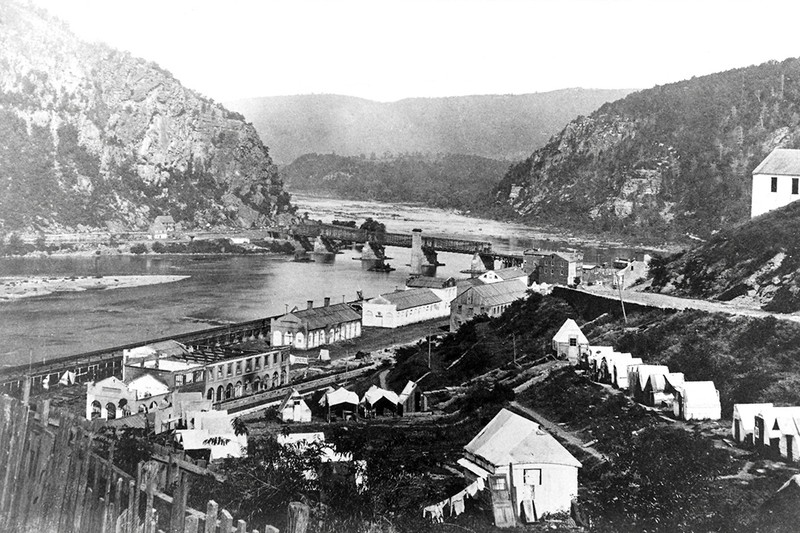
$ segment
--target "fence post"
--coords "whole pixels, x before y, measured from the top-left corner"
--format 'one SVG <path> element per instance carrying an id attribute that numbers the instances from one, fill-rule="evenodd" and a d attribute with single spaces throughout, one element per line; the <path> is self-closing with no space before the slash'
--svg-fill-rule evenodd
<path id="1" fill-rule="evenodd" d="M 217 522 L 218 504 L 212 500 L 209 500 L 207 504 L 206 516 L 205 521 L 205 533 L 216 533 L 217 527 Z"/>
<path id="2" fill-rule="evenodd" d="M 220 533 L 232 533 L 233 520 L 232 516 L 228 511 L 223 509 L 220 514 Z"/>
<path id="3" fill-rule="evenodd" d="M 178 469 L 178 485 L 173 497 L 173 502 L 171 510 L 170 523 L 170 529 L 171 533 L 183 533 L 185 527 L 186 511 L 186 506 L 188 491 L 188 476 Z"/>
<path id="4" fill-rule="evenodd" d="M 197 517 L 193 515 L 186 517 L 184 529 L 182 533 L 198 533 L 199 522 Z"/>
<path id="5" fill-rule="evenodd" d="M 300 502 L 290 502 L 288 508 L 287 533 L 305 533 L 307 529 L 309 521 L 310 509 L 308 506 Z"/>

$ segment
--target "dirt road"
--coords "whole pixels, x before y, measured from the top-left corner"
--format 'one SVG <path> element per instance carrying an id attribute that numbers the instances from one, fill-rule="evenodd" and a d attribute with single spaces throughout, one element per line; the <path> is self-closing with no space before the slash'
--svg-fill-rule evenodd
<path id="1" fill-rule="evenodd" d="M 696 309 L 709 312 L 718 312 L 745 316 L 762 317 L 773 316 L 777 319 L 800 322 L 800 314 L 788 314 L 772 313 L 755 308 L 746 307 L 725 302 L 676 297 L 657 293 L 641 292 L 629 290 L 622 290 L 623 301 L 666 309 Z M 614 300 L 619 300 L 619 292 L 607 287 L 593 286 L 574 290 Z"/>

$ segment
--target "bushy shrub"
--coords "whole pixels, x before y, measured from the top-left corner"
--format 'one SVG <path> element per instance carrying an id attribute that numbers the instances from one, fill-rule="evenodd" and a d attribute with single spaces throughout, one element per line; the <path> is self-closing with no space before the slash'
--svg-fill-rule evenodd
<path id="1" fill-rule="evenodd" d="M 130 247 L 130 252 L 134 254 L 142 254 L 147 252 L 148 250 L 147 246 L 143 243 L 138 243 Z"/>

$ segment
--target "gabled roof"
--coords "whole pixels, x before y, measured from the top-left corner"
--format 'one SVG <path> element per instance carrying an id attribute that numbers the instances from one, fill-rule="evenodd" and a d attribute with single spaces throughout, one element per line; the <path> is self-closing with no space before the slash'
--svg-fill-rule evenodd
<path id="1" fill-rule="evenodd" d="M 398 402 L 405 402 L 417 387 L 417 383 L 409 380 L 406 385 L 401 392 L 398 397 Z"/>
<path id="2" fill-rule="evenodd" d="M 348 404 L 359 405 L 359 399 L 356 393 L 340 387 L 340 388 L 334 391 L 330 391 L 325 394 L 325 401 L 328 406 L 333 406 L 341 404 Z"/>
<path id="3" fill-rule="evenodd" d="M 465 451 L 481 458 L 496 466 L 527 463 L 554 464 L 580 467 L 581 463 L 550 435 L 542 430 L 538 424 L 503 408 L 465 447 Z"/>
<path id="4" fill-rule="evenodd" d="M 691 407 L 704 406 L 718 406 L 720 403 L 718 393 L 713 381 L 685 381 L 680 388 L 684 402 Z"/>
<path id="5" fill-rule="evenodd" d="M 618 357 L 611 360 L 612 366 L 616 369 L 618 374 L 621 375 L 624 373 L 627 377 L 627 371 L 628 367 L 637 365 L 641 365 L 643 362 L 641 358 L 632 358 L 630 353 L 617 354 L 624 357 Z M 624 372 L 620 371 L 624 370 Z"/>
<path id="6" fill-rule="evenodd" d="M 674 392 L 678 390 L 678 388 L 682 387 L 685 381 L 685 377 L 683 373 L 669 373 L 664 375 L 665 384 L 664 389 L 665 392 Z"/>
<path id="7" fill-rule="evenodd" d="M 753 174 L 764 174 L 791 175 L 800 176 L 800 150 L 776 148 L 753 170 Z"/>
<path id="8" fill-rule="evenodd" d="M 580 328 L 573 319 L 567 319 L 552 339 L 556 342 L 569 342 L 570 337 L 577 335 L 578 337 L 578 344 L 588 344 L 588 340 L 582 332 Z"/>
<path id="9" fill-rule="evenodd" d="M 154 396 L 168 393 L 170 389 L 167 385 L 150 374 L 143 374 L 138 377 L 128 382 L 127 386 L 129 390 L 136 392 L 138 398 L 144 397 L 147 394 Z"/>
<path id="10" fill-rule="evenodd" d="M 172 216 L 168 215 L 160 215 L 155 217 L 154 222 L 155 223 L 174 224 L 174 220 Z"/>
<path id="11" fill-rule="evenodd" d="M 367 391 L 361 401 L 362 403 L 366 403 L 370 405 L 373 405 L 383 398 L 385 398 L 392 403 L 396 405 L 398 402 L 398 397 L 396 393 L 380 388 L 373 384 Z"/>
<path id="12" fill-rule="evenodd" d="M 296 310 L 289 313 L 278 319 L 281 320 L 285 317 L 294 317 L 302 322 L 306 322 L 308 330 L 314 330 L 348 322 L 357 321 L 361 319 L 361 315 L 345 302 L 324 307 L 318 307 L 310 309 Z"/>
<path id="13" fill-rule="evenodd" d="M 673 387 L 684 382 L 684 373 L 668 373 L 666 374 L 656 373 L 650 375 L 645 388 L 650 391 L 657 392 L 664 391 L 668 382 L 667 377 L 669 376 Z"/>
<path id="14" fill-rule="evenodd" d="M 644 390 L 650 375 L 655 374 L 664 374 L 669 373 L 668 367 L 663 365 L 640 365 L 636 367 L 635 371 L 638 377 L 638 386 L 640 390 Z"/>
<path id="15" fill-rule="evenodd" d="M 512 302 L 525 296 L 527 288 L 520 283 L 512 280 L 474 286 L 467 288 L 458 296 L 461 297 L 468 292 L 473 291 L 480 300 L 484 306 L 490 306 L 507 304 Z"/>
<path id="16" fill-rule="evenodd" d="M 434 293 L 428 288 L 413 289 L 383 294 L 369 301 L 368 303 L 385 304 L 394 305 L 398 311 L 442 302 L 441 298 Z"/>
<path id="17" fill-rule="evenodd" d="M 754 430 L 755 417 L 764 410 L 773 408 L 773 403 L 754 403 L 752 404 L 734 404 L 733 411 L 733 419 L 737 419 L 737 412 L 742 426 L 748 432 Z"/>
<path id="18" fill-rule="evenodd" d="M 420 288 L 441 289 L 455 286 L 456 282 L 454 278 L 444 278 L 424 276 L 411 276 L 406 282 L 406 286 L 412 288 Z"/>
<path id="19" fill-rule="evenodd" d="M 278 408 L 279 412 L 286 408 L 287 404 L 291 401 L 298 399 L 305 403 L 301 394 L 297 390 L 293 388 L 286 396 L 283 400 Z"/>

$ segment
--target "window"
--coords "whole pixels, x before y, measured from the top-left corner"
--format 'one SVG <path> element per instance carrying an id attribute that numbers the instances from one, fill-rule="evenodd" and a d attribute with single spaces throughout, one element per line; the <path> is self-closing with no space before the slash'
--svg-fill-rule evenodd
<path id="1" fill-rule="evenodd" d="M 771 192 L 775 193 L 777 190 L 778 181 L 777 177 L 772 177 L 771 180 Z"/>
<path id="2" fill-rule="evenodd" d="M 256 370 L 260 369 L 261 363 L 261 356 L 257 356 L 254 361 L 254 366 L 255 370 Z"/>
<path id="3" fill-rule="evenodd" d="M 799 183 L 800 179 L 796 178 L 792 178 L 792 190 L 791 194 L 795 195 L 799 194 Z"/>
<path id="4" fill-rule="evenodd" d="M 506 479 L 503 477 L 492 477 L 491 480 L 491 486 L 492 490 L 506 490 Z"/>
<path id="5" fill-rule="evenodd" d="M 213 381 L 214 379 L 214 372 L 213 368 L 208 370 L 208 381 Z"/>
<path id="6" fill-rule="evenodd" d="M 175 386 L 182 386 L 184 383 L 184 376 L 179 374 L 175 376 Z"/>
<path id="7" fill-rule="evenodd" d="M 223 365 L 219 365 L 217 368 L 217 377 L 220 378 L 220 379 L 224 377 L 224 374 Z"/>
<path id="8" fill-rule="evenodd" d="M 228 363 L 227 368 L 227 375 L 230 376 L 233 374 L 233 365 L 232 363 Z"/>
<path id="9" fill-rule="evenodd" d="M 575 347 L 576 345 L 577 347 L 577 337 L 570 337 L 569 340 L 569 346 Z"/>
<path id="10" fill-rule="evenodd" d="M 236 374 L 239 375 L 242 373 L 242 363 L 241 361 L 237 361 L 236 364 Z"/>
<path id="11" fill-rule="evenodd" d="M 542 469 L 524 469 L 524 485 L 542 485 Z"/>

